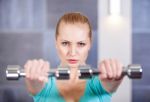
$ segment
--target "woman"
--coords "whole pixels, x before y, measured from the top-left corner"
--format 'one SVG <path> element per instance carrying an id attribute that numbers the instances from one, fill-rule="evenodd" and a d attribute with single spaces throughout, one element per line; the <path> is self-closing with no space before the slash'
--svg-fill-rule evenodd
<path id="1" fill-rule="evenodd" d="M 101 73 L 100 75 L 87 80 L 79 80 L 77 71 L 79 65 L 86 65 L 86 61 L 88 54 L 89 51 L 91 47 L 92 39 L 92 33 L 91 26 L 87 17 L 86 17 L 80 13 L 68 13 L 64 15 L 63 15 L 58 22 L 56 29 L 56 46 L 60 60 L 61 61 L 60 66 L 64 66 L 68 65 L 70 69 L 70 79 L 68 80 L 57 80 L 53 77 L 49 78 L 47 73 L 50 69 L 50 65 L 48 62 L 41 59 L 39 60 L 29 60 L 24 66 L 26 74 L 26 83 L 29 93 L 31 93 L 35 102 L 110 102 L 111 96 L 113 92 L 117 89 L 122 80 L 121 74 L 122 70 L 122 64 L 118 61 L 114 59 L 109 59 L 101 61 L 98 66 L 99 70 Z"/>

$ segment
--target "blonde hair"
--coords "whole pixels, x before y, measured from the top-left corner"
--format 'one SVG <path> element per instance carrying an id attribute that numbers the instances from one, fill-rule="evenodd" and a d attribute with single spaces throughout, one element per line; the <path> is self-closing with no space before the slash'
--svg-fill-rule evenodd
<path id="1" fill-rule="evenodd" d="M 89 36 L 91 41 L 92 39 L 92 29 L 89 21 L 87 17 L 78 12 L 70 12 L 72 13 L 67 13 L 62 16 L 59 20 L 56 27 L 56 33 L 55 34 L 56 40 L 59 33 L 59 27 L 61 23 L 61 22 L 73 24 L 78 23 L 87 24 L 89 28 Z"/>

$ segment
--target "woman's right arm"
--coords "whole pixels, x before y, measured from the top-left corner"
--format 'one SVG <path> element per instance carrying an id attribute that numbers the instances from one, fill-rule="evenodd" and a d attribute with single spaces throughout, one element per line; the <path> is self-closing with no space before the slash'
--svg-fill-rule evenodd
<path id="1" fill-rule="evenodd" d="M 44 86 L 47 81 L 48 83 L 48 73 L 50 69 L 50 65 L 49 62 L 45 61 L 41 59 L 39 60 L 28 60 L 24 66 L 26 75 L 25 81 L 26 79 L 25 83 L 26 82 L 27 89 L 29 92 L 30 93 L 33 95 L 34 95 L 41 91 Z"/>

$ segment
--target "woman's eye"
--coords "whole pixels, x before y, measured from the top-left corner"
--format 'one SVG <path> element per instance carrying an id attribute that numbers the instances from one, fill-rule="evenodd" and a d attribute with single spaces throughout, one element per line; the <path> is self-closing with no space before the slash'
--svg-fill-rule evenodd
<path id="1" fill-rule="evenodd" d="M 61 44 L 64 46 L 68 45 L 70 43 L 66 42 L 62 42 Z"/>
<path id="2" fill-rule="evenodd" d="M 86 45 L 85 43 L 78 43 L 78 45 L 82 47 Z"/>

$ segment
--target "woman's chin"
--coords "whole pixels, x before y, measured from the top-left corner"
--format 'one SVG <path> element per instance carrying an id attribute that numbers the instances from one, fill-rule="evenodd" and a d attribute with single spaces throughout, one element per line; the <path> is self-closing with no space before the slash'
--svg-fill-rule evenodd
<path id="1" fill-rule="evenodd" d="M 69 64 L 71 63 L 68 64 L 70 68 L 78 68 L 79 66 L 79 64 Z"/>

